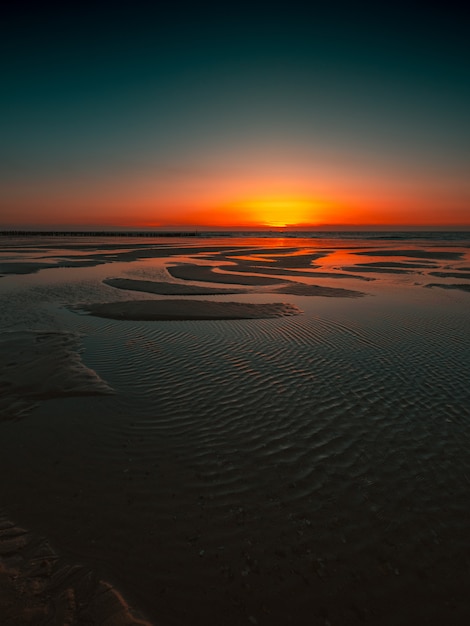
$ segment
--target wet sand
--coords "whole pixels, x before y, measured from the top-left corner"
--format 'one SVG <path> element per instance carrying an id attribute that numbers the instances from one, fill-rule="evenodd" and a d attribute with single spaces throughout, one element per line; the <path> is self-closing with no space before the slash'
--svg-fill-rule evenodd
<path id="1" fill-rule="evenodd" d="M 223 271 L 230 268 L 221 265 L 221 272 L 216 272 L 213 267 L 209 266 L 182 264 L 181 265 L 168 267 L 168 272 L 175 278 L 185 280 L 207 282 L 213 282 L 227 284 L 254 285 L 269 285 L 282 283 L 282 279 L 278 279 L 246 275 L 229 275 Z"/>
<path id="2" fill-rule="evenodd" d="M 29 411 L 40 401 L 56 397 L 109 394 L 113 391 L 95 372 L 84 365 L 78 353 L 80 342 L 79 337 L 71 333 L 59 332 L 39 332 L 18 331 L 0 333 L 0 419 L 14 419 Z"/>
<path id="3" fill-rule="evenodd" d="M 377 249 L 375 250 L 371 250 L 356 252 L 359 254 L 370 256 L 377 256 L 379 257 L 384 256 L 393 257 L 397 256 L 407 258 L 435 259 L 438 260 L 457 260 L 463 257 L 463 252 L 447 251 L 434 251 L 422 249 L 401 249 L 397 250 L 393 249 L 387 249 L 385 250 Z"/>
<path id="4" fill-rule="evenodd" d="M 43 269 L 47 269 L 55 266 L 56 265 L 46 263 L 36 262 L 0 262 L 0 275 L 15 274 L 26 274 L 33 273 L 39 271 Z"/>
<path id="5" fill-rule="evenodd" d="M 470 292 L 470 284 L 466 283 L 467 284 L 451 283 L 453 284 L 437 283 L 431 283 L 426 285 L 426 287 L 431 288 L 436 287 L 445 289 L 449 289 L 453 290 L 454 289 L 463 291 Z"/>
<path id="6" fill-rule="evenodd" d="M 42 246 L 37 239 L 30 245 L 4 247 L 12 262 L 39 263 L 46 254 L 52 268 L 2 277 L 0 284 L 0 369 L 1 407 L 0 502 L 6 514 L 0 526 L 0 623 L 138 624 L 259 626 L 465 624 L 470 618 L 466 584 L 470 559 L 468 537 L 470 328 L 468 314 L 468 246 L 438 242 L 385 243 L 371 249 L 371 242 L 277 242 L 230 241 L 142 245 L 101 243 Z M 369 267 L 378 272 L 362 292 L 354 289 Z M 238 291 L 232 279 L 249 281 Z M 364 267 L 364 254 L 378 257 Z M 12 518 L 29 530 L 25 532 L 7 520 Z M 344 276 L 344 267 L 353 268 L 356 276 Z M 402 274 L 387 273 L 383 269 L 407 270 Z M 431 282 L 437 272 L 442 283 Z"/>
<path id="7" fill-rule="evenodd" d="M 118 288 L 162 295 L 222 295 L 238 293 L 247 293 L 247 291 L 202 287 L 166 282 L 142 281 L 127 279 L 117 278 L 115 279 L 104 279 L 104 284 Z M 289 282 L 287 286 L 272 289 L 270 293 L 279 293 L 309 296 L 336 297 L 360 297 L 366 294 L 359 291 L 315 285 Z M 209 319 L 209 314 L 213 315 L 212 319 L 224 319 L 217 317 L 217 312 L 224 310 L 206 301 L 204 317 L 198 318 L 187 318 L 184 309 L 191 310 L 184 301 L 172 301 L 174 308 L 172 312 L 173 319 Z M 242 320 L 241 313 L 250 311 L 250 315 L 257 311 L 256 306 L 251 305 L 251 311 L 248 306 L 237 310 Z M 123 317 L 127 315 L 121 306 L 119 316 Z M 252 281 L 258 286 L 264 286 L 263 280 L 262 280 L 258 282 Z M 137 304 L 133 306 L 134 314 L 137 314 Z M 132 318 L 136 319 L 146 319 L 144 318 Z M 165 306 L 170 306 L 169 302 Z"/>
<path id="8" fill-rule="evenodd" d="M 453 278 L 470 280 L 470 272 L 459 271 L 457 272 L 443 272 L 433 271 L 428 273 L 430 274 L 428 275 L 444 278 Z"/>
<path id="9" fill-rule="evenodd" d="M 99 317 L 104 317 L 114 319 L 158 321 L 183 320 L 226 320 L 249 319 L 267 319 L 300 314 L 301 310 L 296 306 L 286 303 L 255 304 L 236 302 L 215 302 L 192 300 L 160 300 L 156 301 L 140 300 L 142 301 L 113 302 L 101 304 L 87 304 L 79 305 L 78 309 Z"/>
<path id="10" fill-rule="evenodd" d="M 162 282 L 121 278 L 110 278 L 103 281 L 107 285 L 120 289 L 165 295 L 218 295 L 240 293 L 246 293 L 242 290 L 205 287 L 166 282 Z"/>
<path id="11" fill-rule="evenodd" d="M 360 297 L 367 295 L 363 292 L 333 287 L 329 287 L 309 284 L 308 285 L 299 283 L 290 285 L 277 289 L 277 293 L 279 293 L 305 296 L 326 297 L 332 297 L 341 298 L 345 297 L 349 298 Z"/>
<path id="12" fill-rule="evenodd" d="M 135 614 L 119 593 L 111 585 L 99 579 L 90 571 L 83 567 L 66 563 L 52 549 L 46 540 L 35 536 L 11 522 L 0 518 L 0 618 L 2 624 L 14 626 L 49 624 L 60 626 L 87 624 L 95 624 L 119 626 L 151 626 L 151 624 Z"/>

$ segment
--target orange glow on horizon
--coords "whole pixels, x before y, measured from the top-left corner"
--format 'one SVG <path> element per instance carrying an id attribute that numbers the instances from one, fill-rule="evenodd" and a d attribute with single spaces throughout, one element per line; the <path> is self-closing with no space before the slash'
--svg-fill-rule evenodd
<path id="1" fill-rule="evenodd" d="M 164 219 L 158 217 L 162 212 L 145 207 L 130 211 L 135 216 L 132 221 L 120 221 L 120 225 L 130 227 L 162 228 L 251 229 L 303 229 L 342 226 L 349 228 L 360 228 L 364 226 L 378 229 L 398 227 L 447 227 L 466 228 L 470 226 L 466 213 L 459 209 L 446 213 L 428 203 L 413 202 L 394 205 L 369 198 L 357 199 L 350 202 L 340 201 L 315 200 L 304 197 L 274 196 L 259 196 L 252 199 L 227 202 L 201 202 L 197 208 L 186 208 L 183 204 L 167 211 Z"/>
<path id="2" fill-rule="evenodd" d="M 293 227 L 297 225 L 309 224 L 313 225 L 318 222 L 318 211 L 320 207 L 320 203 L 304 198 L 298 198 L 286 196 L 275 196 L 271 197 L 260 197 L 250 200 L 245 200 L 228 205 L 229 213 L 248 213 L 250 216 L 250 221 L 254 226 L 278 228 Z"/>
<path id="3" fill-rule="evenodd" d="M 254 176 L 252 180 L 217 179 L 201 182 L 197 185 L 181 184 L 156 185 L 152 179 L 102 180 L 93 185 L 56 184 L 36 193 L 26 187 L 12 187 L 0 205 L 3 228 L 30 227 L 76 227 L 186 229 L 311 229 L 332 227 L 360 228 L 364 226 L 379 229 L 398 227 L 470 227 L 467 195 L 460 193 L 439 194 L 431 187 L 425 193 L 406 186 L 393 188 L 378 180 L 353 185 L 354 181 L 326 180 L 317 183 L 269 177 L 259 179 Z"/>

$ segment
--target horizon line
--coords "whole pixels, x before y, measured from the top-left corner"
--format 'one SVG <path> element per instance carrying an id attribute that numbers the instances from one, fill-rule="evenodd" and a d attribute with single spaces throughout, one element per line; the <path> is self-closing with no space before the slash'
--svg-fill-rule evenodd
<path id="1" fill-rule="evenodd" d="M 352 225 L 339 224 L 339 225 L 326 224 L 309 227 L 252 227 L 228 227 L 190 226 L 184 228 L 176 226 L 162 226 L 141 228 L 133 226 L 128 227 L 116 226 L 69 226 L 61 225 L 51 227 L 39 226 L 7 227 L 0 227 L 0 235 L 25 234 L 82 234 L 150 234 L 192 236 L 207 233 L 248 232 L 272 233 L 313 232 L 349 232 L 359 231 L 382 232 L 401 232 L 405 231 L 418 232 L 440 231 L 445 232 L 470 232 L 470 225 L 457 225 L 453 224 L 445 225 L 405 225 L 401 224 L 380 226 L 364 224 Z"/>

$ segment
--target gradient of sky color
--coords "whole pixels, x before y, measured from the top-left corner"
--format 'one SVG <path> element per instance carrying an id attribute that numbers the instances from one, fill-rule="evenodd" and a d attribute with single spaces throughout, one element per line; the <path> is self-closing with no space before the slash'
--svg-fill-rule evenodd
<path id="1" fill-rule="evenodd" d="M 99 6 L 26 11 L 10 8 L 1 27 L 2 71 L 0 110 L 0 227 L 104 226 L 109 227 L 307 225 L 338 224 L 470 226 L 470 52 L 468 20 L 449 7 L 399 10 L 392 6 L 362 9 L 353 3 L 309 8 L 292 2 L 280 5 L 155 5 Z"/>

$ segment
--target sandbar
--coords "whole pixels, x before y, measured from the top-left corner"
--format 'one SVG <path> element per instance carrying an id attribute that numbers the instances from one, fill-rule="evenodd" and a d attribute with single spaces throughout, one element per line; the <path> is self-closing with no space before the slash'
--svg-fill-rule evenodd
<path id="1" fill-rule="evenodd" d="M 29 274 L 37 272 L 43 269 L 46 269 L 56 267 L 56 264 L 45 263 L 39 262 L 0 262 L 0 275 L 15 274 Z"/>
<path id="2" fill-rule="evenodd" d="M 84 365 L 79 356 L 79 336 L 72 333 L 54 332 L 13 331 L 0 334 L 0 419 L 13 419 L 22 416 L 36 405 L 38 401 L 56 397 L 110 394 L 112 390 L 95 372 Z"/>
<path id="3" fill-rule="evenodd" d="M 302 277 L 311 277 L 313 276 L 327 278 L 349 278 L 367 281 L 374 280 L 373 278 L 365 277 L 355 274 L 349 274 L 342 272 L 323 272 L 316 269 L 321 266 L 310 266 L 310 269 L 281 268 L 252 265 L 244 265 L 239 267 L 233 266 L 225 266 L 223 271 L 236 272 L 276 275 L 274 276 L 287 276 L 291 278 Z M 288 279 L 283 279 L 283 282 L 292 282 Z"/>
<path id="4" fill-rule="evenodd" d="M 297 283 L 276 289 L 276 293 L 291 294 L 291 295 L 310 296 L 335 297 L 344 297 L 348 298 L 361 297 L 367 295 L 363 292 L 339 288 L 328 287 L 316 285 L 312 285 Z"/>
<path id="5" fill-rule="evenodd" d="M 246 290 L 240 289 L 233 289 L 215 288 L 174 283 L 120 278 L 109 278 L 102 281 L 108 285 L 120 289 L 127 290 L 151 293 L 162 295 L 218 295 L 240 293 L 246 293 Z"/>
<path id="6" fill-rule="evenodd" d="M 413 273 L 414 270 L 409 269 L 405 269 L 383 266 L 375 266 L 371 267 L 358 265 L 356 266 L 343 266 L 342 269 L 351 272 L 363 272 L 378 273 L 401 274 L 408 274 Z"/>
<path id="7" fill-rule="evenodd" d="M 92 267 L 116 260 L 103 257 L 102 258 L 98 257 L 94 258 L 74 258 L 58 260 L 54 263 L 37 262 L 33 261 L 27 262 L 10 262 L 0 263 L 0 275 L 17 274 L 32 274 L 46 269 L 67 268 L 71 268 Z"/>
<path id="8" fill-rule="evenodd" d="M 185 280 L 230 284 L 253 285 L 257 286 L 275 284 L 286 282 L 280 279 L 258 276 L 236 275 L 231 275 L 219 272 L 214 272 L 214 267 L 194 264 L 183 264 L 175 266 L 169 267 L 166 270 L 175 278 Z M 239 269 L 234 271 L 240 271 Z"/>
<path id="9" fill-rule="evenodd" d="M 470 272 L 460 271 L 449 272 L 443 271 L 436 271 L 434 272 L 429 272 L 429 275 L 444 278 L 454 278 L 469 279 L 470 281 Z"/>
<path id="10" fill-rule="evenodd" d="M 434 283 L 430 283 L 426 285 L 425 286 L 425 287 L 430 288 L 437 287 L 445 289 L 459 290 L 467 292 L 470 292 L 470 284 L 454 284 Z"/>
<path id="11" fill-rule="evenodd" d="M 230 265 L 223 266 L 223 271 L 225 272 L 249 274 L 262 274 L 278 276 L 311 276 L 315 267 L 313 265 L 310 270 L 295 269 L 276 267 L 275 266 L 255 265 L 244 262 L 236 265 Z M 281 282 L 285 282 L 289 279 L 283 280 Z M 272 280 L 274 279 L 268 278 L 266 280 Z"/>
<path id="12" fill-rule="evenodd" d="M 397 268 L 404 268 L 427 269 L 436 267 L 436 264 L 434 262 L 430 261 L 418 263 L 412 262 L 404 262 L 382 261 L 375 261 L 377 262 L 357 263 L 356 262 L 356 266 L 361 267 Z"/>
<path id="13" fill-rule="evenodd" d="M 266 265 L 267 262 L 271 267 L 292 268 L 307 268 L 312 267 L 313 261 L 326 256 L 331 252 L 322 252 L 303 254 L 287 254 L 279 255 L 266 253 L 257 257 L 255 256 L 249 262 L 245 259 L 239 259 L 235 256 L 228 256 L 226 257 L 236 260 L 238 263 L 243 264 L 247 263 L 254 267 Z"/>
<path id="14" fill-rule="evenodd" d="M 399 256 L 411 258 L 435 259 L 444 260 L 455 260 L 459 259 L 463 256 L 463 252 L 437 251 L 432 251 L 415 249 L 415 250 L 408 249 L 395 250 L 383 249 L 381 250 L 372 250 L 364 251 L 356 250 L 350 254 L 354 254 L 372 256 Z"/>
<path id="15" fill-rule="evenodd" d="M 287 303 L 279 303 L 257 304 L 241 302 L 229 302 L 190 300 L 142 300 L 89 304 L 84 304 L 73 308 L 73 310 L 85 311 L 94 316 L 122 320 L 149 321 L 194 320 L 224 320 L 247 319 L 267 319 L 300 314 L 301 310 L 294 305 Z"/>

